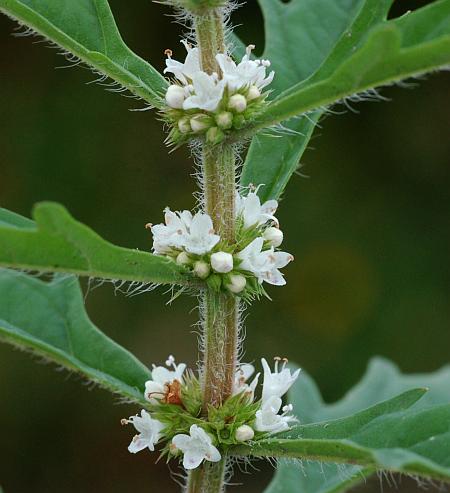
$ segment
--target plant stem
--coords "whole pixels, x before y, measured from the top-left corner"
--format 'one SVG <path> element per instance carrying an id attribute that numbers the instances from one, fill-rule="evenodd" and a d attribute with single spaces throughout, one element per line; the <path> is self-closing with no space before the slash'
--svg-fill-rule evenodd
<path id="1" fill-rule="evenodd" d="M 215 58 L 216 54 L 225 52 L 224 33 L 224 18 L 223 9 L 218 8 L 209 10 L 203 16 L 196 16 L 194 23 L 198 47 L 200 48 L 202 70 L 209 74 L 215 72 L 220 74 L 220 69 Z"/>
<path id="2" fill-rule="evenodd" d="M 239 322 L 239 307 L 236 297 L 225 292 L 219 293 L 206 289 L 202 295 L 203 329 L 204 346 L 202 379 L 203 389 L 203 413 L 206 417 L 210 405 L 218 407 L 232 394 L 237 361 Z M 209 147 L 205 145 L 203 152 L 203 171 L 205 210 L 212 218 L 215 230 L 223 240 L 232 243 L 235 239 L 235 157 L 233 149 L 228 146 L 219 146 Z M 190 475 L 188 493 L 219 493 L 223 491 L 226 457 L 214 464 L 206 462 L 196 471 Z"/>
<path id="3" fill-rule="evenodd" d="M 203 410 L 206 415 L 208 405 L 219 406 L 232 394 L 234 375 L 236 369 L 239 322 L 238 302 L 235 296 L 223 292 L 217 293 L 207 289 L 203 295 L 204 323 L 204 362 L 203 371 L 204 401 Z M 212 217 L 214 228 L 223 240 L 231 245 L 235 240 L 235 157 L 233 149 L 228 146 L 219 146 L 211 147 L 205 146 L 203 153 L 203 175 L 206 212 Z"/>
<path id="4" fill-rule="evenodd" d="M 239 318 L 239 308 L 237 298 L 231 294 L 223 292 L 219 293 L 207 289 L 202 293 L 203 329 L 203 364 L 202 375 L 203 397 L 203 415 L 207 415 L 209 406 L 220 406 L 232 393 L 237 361 Z M 202 152 L 202 169 L 205 212 L 211 216 L 215 231 L 225 243 L 232 244 L 235 240 L 235 194 L 236 186 L 235 151 L 231 145 L 212 145 L 204 144 Z M 224 33 L 224 18 L 223 9 L 209 9 L 204 15 L 195 17 L 194 22 L 202 69 L 209 74 L 220 72 L 215 56 L 219 53 L 225 52 Z M 205 462 L 197 469 L 190 472 L 187 489 L 187 493 L 221 493 L 224 489 L 224 480 L 226 465 L 226 457 L 217 463 Z"/>

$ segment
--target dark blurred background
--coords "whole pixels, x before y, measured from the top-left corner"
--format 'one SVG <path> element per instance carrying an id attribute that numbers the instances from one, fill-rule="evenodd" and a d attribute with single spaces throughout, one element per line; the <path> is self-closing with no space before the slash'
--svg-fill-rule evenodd
<path id="1" fill-rule="evenodd" d="M 372 355 L 382 355 L 394 360 L 405 372 L 431 372 L 449 361 L 448 293 L 449 273 L 448 201 L 450 142 L 450 73 L 442 73 L 424 78 L 413 88 L 386 87 L 381 93 L 392 101 L 354 105 L 354 110 L 324 119 L 302 161 L 302 176 L 293 177 L 278 213 L 286 236 L 285 249 L 295 254 L 296 262 L 287 268 L 288 287 L 268 289 L 274 301 L 255 303 L 246 319 L 246 361 L 279 354 L 296 361 L 316 379 L 327 401 L 336 400 L 359 379 Z M 29 217 L 33 203 L 43 200 L 61 201 L 74 216 L 116 244 L 148 250 L 151 244 L 144 223 L 162 221 L 162 209 L 169 204 L 173 209 L 192 208 L 195 185 L 188 153 L 182 149 L 169 156 L 161 126 L 151 112 L 130 112 L 141 104 L 86 83 L 96 78 L 86 68 L 57 68 L 70 65 L 55 50 L 33 38 L 13 38 L 15 24 L 2 15 L 0 19 L 0 205 Z M 7 493 L 42 493 L 179 491 L 163 464 L 154 465 L 155 456 L 144 452 L 133 457 L 126 451 L 133 430 L 119 427 L 119 418 L 136 413 L 136 407 L 119 405 L 107 392 L 83 386 L 80 380 L 5 345 L 0 346 L 0 482 Z M 169 352 L 192 365 L 197 361 L 195 299 L 180 298 L 169 308 L 163 289 L 132 298 L 116 295 L 107 284 L 87 296 L 87 309 L 94 323 L 148 364 L 164 361 Z M 137 52 L 162 70 L 164 49 L 171 46 L 180 59 L 180 26 L 173 24 L 164 7 L 146 0 L 110 1 L 125 40 Z M 234 21 L 244 41 L 263 46 L 262 20 L 256 2 L 251 1 L 235 14 Z M 263 464 L 255 477 L 238 476 L 246 484 L 230 491 L 260 492 L 270 477 L 271 469 Z M 395 1 L 393 16 L 428 2 Z M 380 491 L 376 479 L 364 491 Z M 403 491 L 414 491 L 415 486 L 407 481 Z"/>

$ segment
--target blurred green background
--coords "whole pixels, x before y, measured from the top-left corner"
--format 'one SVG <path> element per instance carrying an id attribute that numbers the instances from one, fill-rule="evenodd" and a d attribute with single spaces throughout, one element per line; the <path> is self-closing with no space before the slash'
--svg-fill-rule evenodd
<path id="1" fill-rule="evenodd" d="M 280 355 L 296 361 L 317 380 L 327 400 L 337 399 L 360 378 L 371 356 L 382 355 L 394 360 L 405 372 L 432 371 L 448 362 L 450 344 L 448 292 L 449 276 L 448 198 L 450 145 L 450 73 L 425 77 L 412 88 L 386 87 L 381 93 L 392 101 L 353 105 L 355 113 L 341 106 L 342 114 L 324 119 L 303 159 L 300 174 L 292 179 L 278 213 L 286 237 L 285 248 L 297 258 L 286 270 L 288 287 L 268 289 L 274 301 L 255 303 L 246 320 L 245 361 Z M 96 79 L 87 69 L 69 68 L 64 58 L 37 38 L 13 38 L 15 23 L 2 16 L 0 20 L 0 205 L 29 217 L 33 203 L 43 200 L 61 201 L 73 215 L 111 241 L 124 246 L 150 249 L 151 239 L 143 224 L 162 220 L 162 209 L 169 204 L 173 209 L 192 208 L 196 188 L 188 153 L 182 149 L 170 155 L 163 144 L 163 128 L 151 112 L 130 112 L 142 104 L 87 83 Z M 119 418 L 136 413 L 134 406 L 124 406 L 106 392 L 83 385 L 79 378 L 41 363 L 39 359 L 2 345 L 0 349 L 0 481 L 6 493 L 119 492 L 179 491 L 177 484 L 167 476 L 165 464 L 154 464 L 156 456 L 145 453 L 132 456 L 126 451 L 133 432 L 119 426 Z M 135 353 L 144 363 L 163 362 L 170 352 L 194 366 L 197 360 L 196 299 L 180 298 L 169 308 L 163 289 L 132 298 L 115 295 L 110 284 L 90 292 L 86 306 L 93 321 L 109 335 Z M 110 2 L 126 41 L 137 52 L 162 70 L 164 49 L 171 47 L 177 59 L 184 55 L 178 40 L 181 31 L 163 6 L 144 0 Z M 233 20 L 244 41 L 263 46 L 262 18 L 256 3 L 252 1 L 235 13 Z M 272 473 L 270 467 L 262 463 L 256 476 L 238 475 L 234 492 L 260 492 Z M 393 16 L 427 2 L 395 1 Z M 380 491 L 377 478 L 366 486 L 364 491 Z M 415 491 L 415 484 L 405 481 L 403 491 Z"/>

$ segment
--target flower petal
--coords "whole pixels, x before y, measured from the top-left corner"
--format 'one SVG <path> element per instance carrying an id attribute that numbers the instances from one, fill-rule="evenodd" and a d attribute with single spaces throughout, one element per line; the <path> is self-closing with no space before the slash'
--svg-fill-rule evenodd
<path id="1" fill-rule="evenodd" d="M 186 470 L 189 470 L 197 468 L 200 465 L 204 458 L 204 454 L 200 451 L 196 449 L 191 449 L 184 453 L 183 461 L 183 465 Z"/>

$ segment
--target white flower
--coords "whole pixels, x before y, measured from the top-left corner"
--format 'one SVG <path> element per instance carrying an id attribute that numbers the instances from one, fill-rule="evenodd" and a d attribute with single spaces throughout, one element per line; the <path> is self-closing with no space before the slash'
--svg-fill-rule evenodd
<path id="1" fill-rule="evenodd" d="M 183 374 L 187 364 L 182 363 L 177 365 L 176 366 L 174 356 L 169 356 L 166 365 L 173 368 L 173 370 L 160 366 L 153 365 L 152 374 L 152 379 L 145 383 L 145 398 L 152 404 L 156 404 L 165 397 L 168 385 L 172 384 L 176 380 L 181 383 L 183 382 Z"/>
<path id="2" fill-rule="evenodd" d="M 167 90 L 165 97 L 166 102 L 169 107 L 176 109 L 183 109 L 183 104 L 185 100 L 186 94 L 184 88 L 178 85 L 170 85 Z"/>
<path id="3" fill-rule="evenodd" d="M 254 435 L 254 431 L 250 426 L 246 425 L 242 425 L 237 428 L 235 435 L 236 440 L 242 442 L 248 441 L 253 439 Z"/>
<path id="4" fill-rule="evenodd" d="M 188 228 L 192 220 L 192 215 L 189 211 L 173 212 L 168 208 L 164 209 L 165 217 L 165 224 L 160 224 L 152 226 L 151 229 L 153 236 L 153 249 L 156 254 L 165 254 L 170 253 L 172 247 L 175 248 L 179 248 L 183 247 Z"/>
<path id="5" fill-rule="evenodd" d="M 182 451 L 184 455 L 183 460 L 183 465 L 186 470 L 194 469 L 200 465 L 203 460 L 214 462 L 220 461 L 221 455 L 217 448 L 212 443 L 211 437 L 200 427 L 194 424 L 190 428 L 190 435 L 183 434 L 179 434 L 173 437 L 172 442 L 174 448 Z"/>
<path id="6" fill-rule="evenodd" d="M 261 361 L 264 372 L 264 376 L 262 396 L 262 402 L 264 403 L 270 400 L 274 397 L 281 398 L 289 389 L 299 376 L 300 370 L 298 368 L 292 375 L 290 369 L 286 368 L 287 359 L 283 359 L 283 364 L 280 372 L 278 367 L 279 365 L 280 358 L 275 358 L 274 372 L 272 372 L 266 360 L 262 357 Z"/>
<path id="7" fill-rule="evenodd" d="M 181 40 L 187 51 L 187 55 L 184 63 L 179 62 L 171 58 L 171 54 L 168 54 L 168 58 L 166 60 L 166 68 L 163 73 L 173 73 L 176 78 L 185 85 L 189 85 L 189 81 L 193 79 L 194 75 L 201 72 L 199 52 L 198 48 L 192 48 L 186 40 Z"/>
<path id="8" fill-rule="evenodd" d="M 216 244 L 220 241 L 220 236 L 214 234 L 214 230 L 212 221 L 209 215 L 199 212 L 193 217 L 188 230 L 184 237 L 184 241 L 183 245 L 187 252 L 198 255 L 202 255 L 212 250 Z"/>
<path id="9" fill-rule="evenodd" d="M 255 390 L 259 380 L 260 372 L 254 378 L 250 384 L 246 383 L 253 374 L 255 370 L 253 365 L 246 363 L 239 365 L 235 373 L 234 383 L 233 388 L 233 396 L 244 392 L 248 395 L 250 400 L 253 401 L 254 395 Z"/>
<path id="10" fill-rule="evenodd" d="M 286 284 L 282 274 L 278 269 L 282 268 L 293 260 L 293 256 L 285 252 L 277 252 L 272 248 L 268 250 L 262 251 L 264 240 L 261 236 L 251 241 L 251 243 L 236 255 L 242 261 L 238 268 L 251 272 L 258 278 L 259 283 L 265 281 L 271 284 L 280 286 Z"/>
<path id="11" fill-rule="evenodd" d="M 143 410 L 141 412 L 141 416 L 137 415 L 131 417 L 127 420 L 121 421 L 124 423 L 131 423 L 140 434 L 135 435 L 128 448 L 129 452 L 136 453 L 148 447 L 150 451 L 154 451 L 154 445 L 158 442 L 161 437 L 161 432 L 165 426 L 160 421 L 153 419 L 147 411 Z"/>
<path id="12" fill-rule="evenodd" d="M 273 395 L 270 399 L 263 403 L 261 409 L 256 412 L 255 427 L 257 431 L 273 433 L 278 433 L 289 429 L 289 423 L 296 420 L 296 418 L 287 414 L 292 409 L 289 405 L 285 411 L 283 407 L 283 414 L 279 415 L 278 412 L 280 411 L 282 404 L 282 399 Z"/>
<path id="13" fill-rule="evenodd" d="M 227 273 L 233 270 L 233 256 L 229 253 L 220 251 L 212 254 L 211 257 L 211 265 L 214 271 L 220 273 Z"/>
<path id="14" fill-rule="evenodd" d="M 276 248 L 280 246 L 282 244 L 284 236 L 282 231 L 278 228 L 274 227 L 269 227 L 264 231 L 263 236 L 264 240 L 268 241 L 270 245 Z"/>
<path id="15" fill-rule="evenodd" d="M 204 72 L 199 72 L 194 74 L 192 79 L 193 85 L 193 94 L 188 97 L 183 103 L 183 107 L 185 110 L 194 109 L 200 109 L 212 112 L 216 110 L 223 96 L 225 86 L 225 82 L 222 80 L 218 80 L 217 74 L 209 75 Z"/>
<path id="16" fill-rule="evenodd" d="M 253 226 L 259 226 L 264 224 L 269 221 L 274 221 L 278 226 L 278 220 L 274 215 L 278 206 L 278 202 L 275 200 L 270 200 L 261 205 L 260 199 L 256 192 L 250 192 L 246 197 L 236 194 L 236 214 L 242 216 L 245 228 L 249 228 Z"/>
<path id="17" fill-rule="evenodd" d="M 270 62 L 266 60 L 250 60 L 251 52 L 254 48 L 254 45 L 249 45 L 246 50 L 246 54 L 238 65 L 226 54 L 215 55 L 223 74 L 223 78 L 227 83 L 230 90 L 236 90 L 248 86 L 256 86 L 257 89 L 262 89 L 272 82 L 274 75 L 273 70 L 266 78 L 266 67 L 270 66 Z"/>

